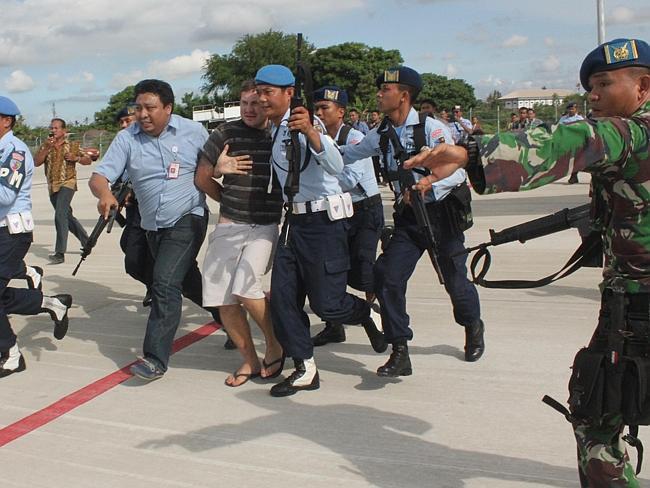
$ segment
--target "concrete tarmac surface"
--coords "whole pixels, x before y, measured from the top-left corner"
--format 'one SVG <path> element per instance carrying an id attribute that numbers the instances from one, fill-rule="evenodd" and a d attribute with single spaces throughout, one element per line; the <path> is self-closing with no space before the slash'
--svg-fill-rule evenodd
<path id="1" fill-rule="evenodd" d="M 578 487 L 572 428 L 563 417 L 540 401 L 547 393 L 564 403 L 573 355 L 589 341 L 598 314 L 600 269 L 583 269 L 555 284 L 532 290 L 479 290 L 486 329 L 486 353 L 480 361 L 466 364 L 463 359 L 464 330 L 453 321 L 450 301 L 425 256 L 421 260 L 408 286 L 408 308 L 415 337 L 410 346 L 414 375 L 396 379 L 378 378 L 374 372 L 389 356 L 373 352 L 361 327 L 346 326 L 348 341 L 315 349 L 315 358 L 321 374 L 321 389 L 285 398 L 272 398 L 268 392 L 274 381 L 253 380 L 239 388 L 227 388 L 223 380 L 241 364 L 238 352 L 223 350 L 224 333 L 200 328 L 211 321 L 208 314 L 187 300 L 177 338 L 199 329 L 204 333 L 172 357 L 169 371 L 162 379 L 148 384 L 118 371 L 140 355 L 148 310 L 141 305 L 145 287 L 124 274 L 118 226 L 103 236 L 75 277 L 70 276 L 79 258 L 79 242 L 70 234 L 65 264 L 49 265 L 46 256 L 54 251 L 53 215 L 41 167 L 36 169 L 33 193 L 36 230 L 27 263 L 45 268 L 44 293 L 72 293 L 74 301 L 67 338 L 55 341 L 49 316 L 11 317 L 28 370 L 0 380 L 0 450 L 1 484 L 11 488 L 234 487 L 428 487 L 471 488 Z M 468 245 L 488 240 L 488 228 L 499 230 L 588 200 L 587 176 L 580 174 L 581 184 L 568 186 L 564 180 L 534 192 L 473 197 L 475 226 L 466 233 Z M 539 278 L 560 268 L 579 244 L 578 232 L 570 230 L 524 244 L 514 243 L 494 248 L 490 279 Z M 71 203 L 75 214 L 90 233 L 97 220 L 96 202 L 86 184 L 93 167 L 80 168 L 79 190 Z M 386 216 L 391 217 L 390 191 L 383 189 Z M 259 354 L 264 351 L 259 330 L 252 325 Z M 310 313 L 314 334 L 323 326 L 321 319 Z M 108 387 L 98 379 L 122 377 Z M 650 467 L 644 467 L 642 484 L 647 484 Z M 209 233 L 217 219 L 212 215 Z"/>

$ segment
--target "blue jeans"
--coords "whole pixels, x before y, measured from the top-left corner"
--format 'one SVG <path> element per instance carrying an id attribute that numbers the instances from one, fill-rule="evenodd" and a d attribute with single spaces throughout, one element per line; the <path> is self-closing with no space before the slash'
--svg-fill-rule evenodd
<path id="1" fill-rule="evenodd" d="M 76 191 L 66 187 L 62 187 L 58 192 L 50 194 L 50 201 L 55 210 L 55 222 L 56 234 L 55 253 L 65 254 L 67 248 L 68 232 L 73 233 L 84 247 L 88 239 L 88 235 L 82 225 L 73 215 L 71 205 L 71 201 Z"/>
<path id="2" fill-rule="evenodd" d="M 206 210 L 206 216 L 186 215 L 177 221 L 173 227 L 147 232 L 147 239 L 154 259 L 153 280 L 151 288 L 152 302 L 143 347 L 144 357 L 154 362 L 166 372 L 174 338 L 180 322 L 182 307 L 182 296 L 185 296 L 200 306 L 202 305 L 202 284 L 196 258 L 206 234 L 208 216 Z M 209 309 L 214 319 L 218 320 L 217 309 Z"/>

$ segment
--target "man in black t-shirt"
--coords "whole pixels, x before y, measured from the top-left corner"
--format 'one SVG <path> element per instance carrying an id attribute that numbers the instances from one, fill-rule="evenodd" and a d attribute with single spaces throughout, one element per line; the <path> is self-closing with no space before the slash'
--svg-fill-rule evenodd
<path id="1" fill-rule="evenodd" d="M 273 378 L 281 373 L 284 361 L 282 349 L 274 335 L 268 305 L 261 283 L 261 277 L 270 270 L 282 209 L 282 197 L 278 184 L 273 185 L 270 166 L 271 139 L 268 131 L 266 117 L 260 105 L 253 80 L 243 83 L 240 93 L 240 106 L 241 120 L 223 124 L 212 133 L 201 152 L 195 178 L 196 186 L 221 204 L 219 220 L 209 238 L 209 243 L 202 269 L 203 281 L 203 305 L 219 307 L 221 318 L 228 334 L 242 355 L 245 362 L 225 380 L 226 386 L 237 387 L 254 377 Z M 259 326 L 266 338 L 266 352 L 261 364 L 255 350 L 245 312 L 249 313 Z M 222 186 L 215 180 L 223 176 Z"/>

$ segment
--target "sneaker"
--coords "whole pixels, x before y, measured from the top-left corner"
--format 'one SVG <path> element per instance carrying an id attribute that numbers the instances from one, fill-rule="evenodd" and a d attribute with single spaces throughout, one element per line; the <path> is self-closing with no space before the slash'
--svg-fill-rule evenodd
<path id="1" fill-rule="evenodd" d="M 42 277 L 44 273 L 43 268 L 36 266 L 26 266 L 26 277 L 28 288 L 33 290 L 36 289 L 40 291 L 42 290 Z"/>
<path id="2" fill-rule="evenodd" d="M 150 290 L 147 287 L 146 293 L 143 299 L 142 303 L 143 307 L 150 307 L 152 302 L 152 298 Z"/>
<path id="3" fill-rule="evenodd" d="M 148 381 L 152 381 L 160 378 L 166 373 L 152 361 L 143 357 L 139 362 L 135 364 L 130 367 L 130 372 L 135 376 L 141 379 Z"/>
<path id="4" fill-rule="evenodd" d="M 55 254 L 48 255 L 48 259 L 50 262 L 50 264 L 60 264 L 64 263 L 65 259 L 63 253 L 53 253 Z"/>
<path id="5" fill-rule="evenodd" d="M 10 350 L 2 353 L 0 353 L 0 377 L 5 377 L 14 373 L 23 372 L 26 368 L 26 364 L 22 354 L 15 344 Z"/>
<path id="6" fill-rule="evenodd" d="M 53 334 L 56 339 L 59 340 L 63 339 L 67 333 L 68 329 L 68 311 L 72 304 L 72 297 L 68 294 L 58 294 L 60 295 L 48 296 L 43 297 L 42 311 L 49 313 L 55 325 Z"/>

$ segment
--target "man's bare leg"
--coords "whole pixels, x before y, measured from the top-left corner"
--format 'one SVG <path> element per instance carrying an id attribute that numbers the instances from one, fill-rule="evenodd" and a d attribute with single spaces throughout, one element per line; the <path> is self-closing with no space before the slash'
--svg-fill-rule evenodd
<path id="1" fill-rule="evenodd" d="M 274 335 L 273 326 L 271 320 L 269 303 L 266 298 L 258 299 L 253 299 L 238 297 L 244 307 L 259 326 L 265 338 L 266 347 L 264 360 L 266 364 L 270 364 L 282 357 L 282 348 Z M 263 378 L 272 375 L 280 367 L 280 363 L 276 363 L 268 372 L 264 367 L 261 374 Z"/>
<path id="2" fill-rule="evenodd" d="M 260 374 L 261 366 L 254 347 L 248 322 L 243 309 L 239 303 L 234 305 L 227 305 L 219 307 L 220 315 L 224 326 L 226 330 L 242 356 L 244 361 L 234 375 L 230 375 L 226 380 L 226 383 L 231 386 L 238 386 L 246 382 L 249 378 L 242 376 L 237 377 L 238 374 Z"/>

